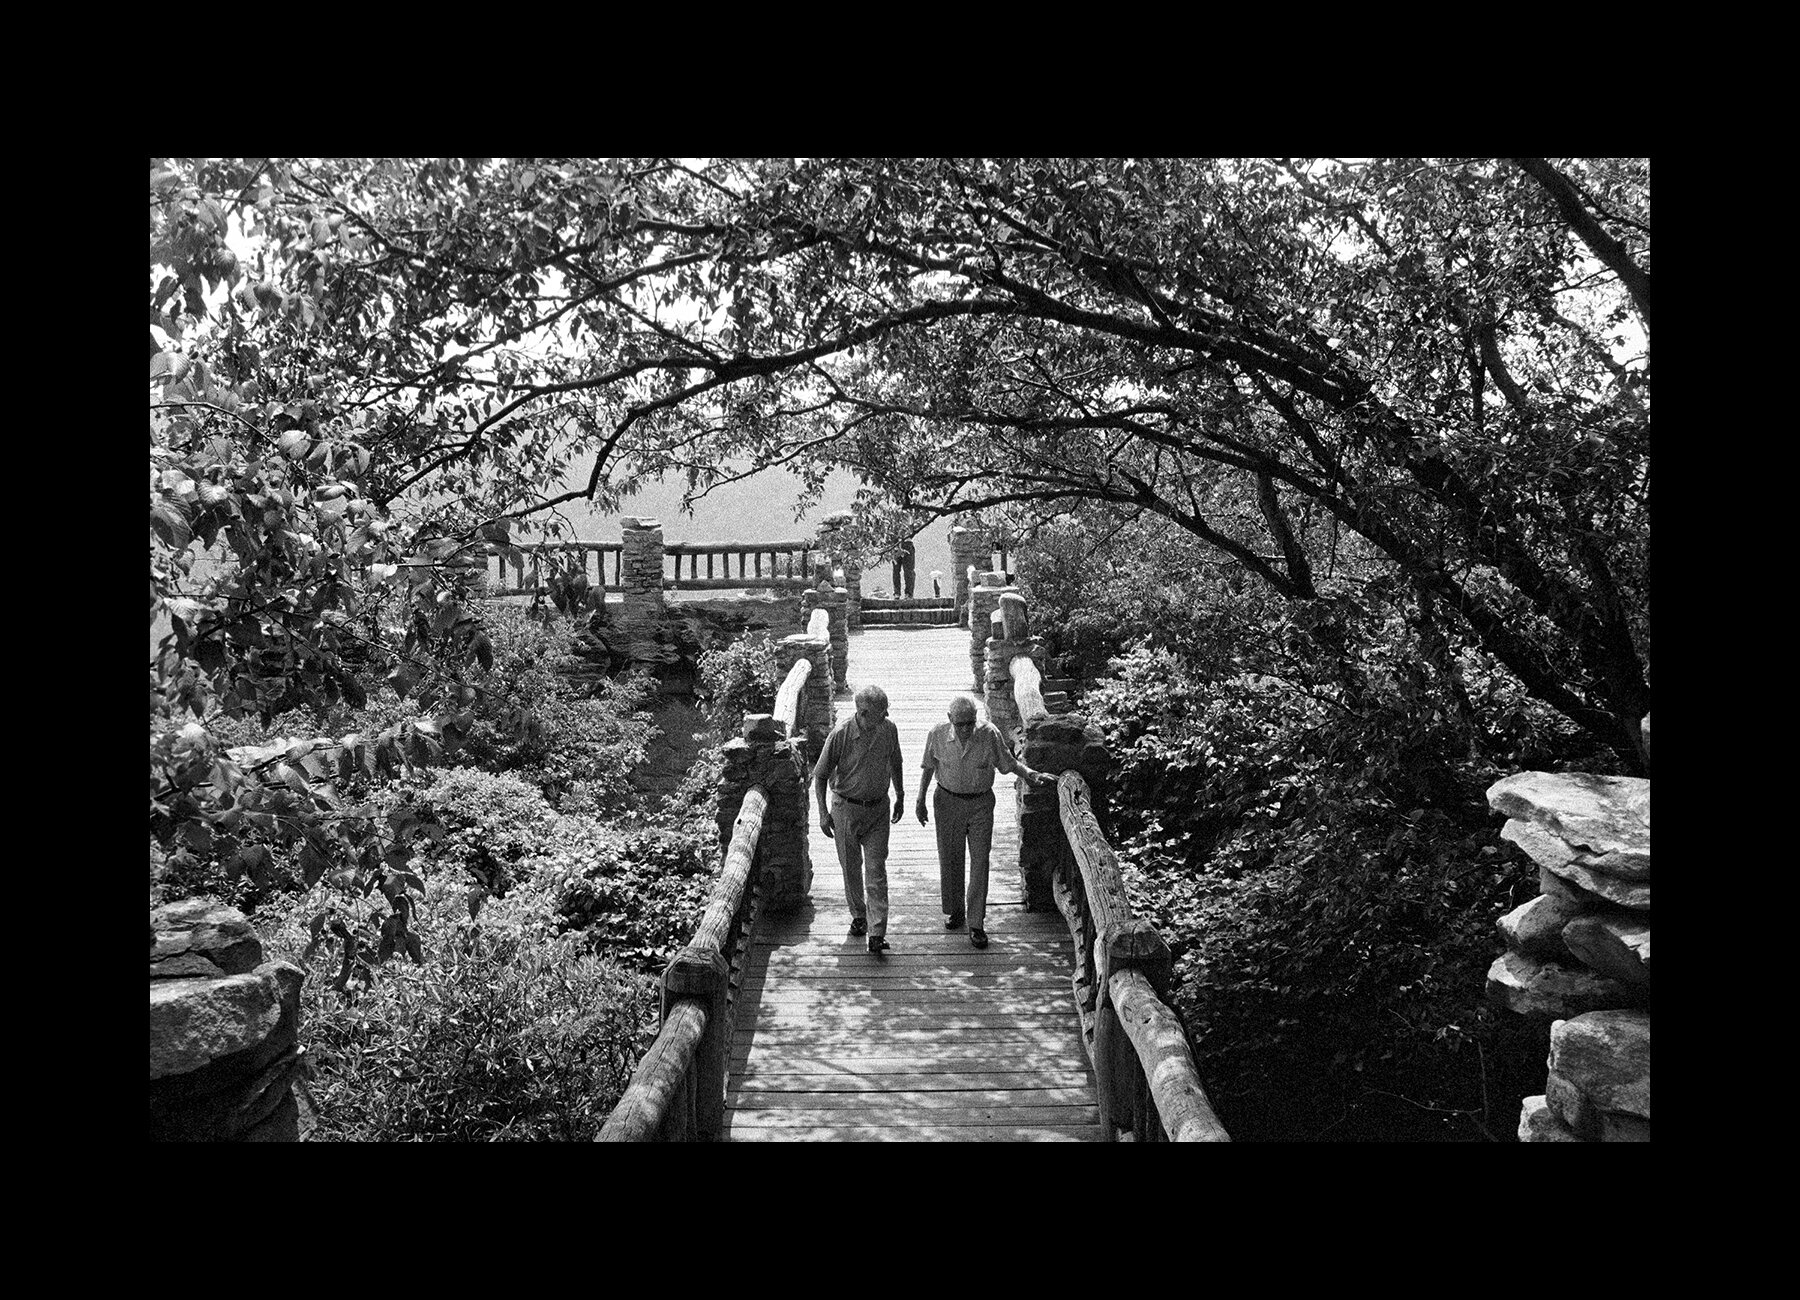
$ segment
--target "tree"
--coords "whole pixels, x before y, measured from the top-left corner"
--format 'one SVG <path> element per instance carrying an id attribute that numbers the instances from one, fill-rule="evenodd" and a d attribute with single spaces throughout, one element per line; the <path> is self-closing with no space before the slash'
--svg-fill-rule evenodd
<path id="1" fill-rule="evenodd" d="M 814 479 L 843 464 L 917 513 L 1030 505 L 1044 515 L 1096 500 L 1166 517 L 1290 601 L 1349 600 L 1321 559 L 1326 529 L 1362 537 L 1455 635 L 1494 654 L 1533 693 L 1638 764 L 1637 721 L 1648 709 L 1649 358 L 1624 356 L 1623 336 L 1648 325 L 1648 168 L 1631 160 L 1299 160 L 155 160 L 151 163 L 152 617 L 167 613 L 173 631 L 152 669 L 152 819 L 162 850 L 256 817 L 379 880 L 380 834 L 326 835 L 329 771 L 404 760 L 459 732 L 489 644 L 453 561 L 524 526 L 560 536 L 559 505 L 582 497 L 606 506 L 646 475 L 680 472 L 698 496 L 737 463 L 791 465 Z M 348 694 L 369 664 L 439 714 L 368 741 L 285 753 L 249 780 L 192 726 L 215 710 L 269 715 L 295 700 Z M 548 488 L 579 463 L 588 481 L 570 493 Z M 229 562 L 207 577 L 195 558 L 222 548 Z"/>

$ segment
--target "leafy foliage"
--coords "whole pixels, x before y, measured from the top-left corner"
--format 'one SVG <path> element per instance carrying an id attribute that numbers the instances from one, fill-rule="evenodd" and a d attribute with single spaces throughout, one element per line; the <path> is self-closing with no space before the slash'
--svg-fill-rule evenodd
<path id="1" fill-rule="evenodd" d="M 526 886 L 486 908 L 477 922 L 463 911 L 462 891 L 446 882 L 427 888 L 418 925 L 426 948 L 422 965 L 395 969 L 346 1000 L 312 978 L 302 988 L 312 1078 L 306 1089 L 317 1121 L 314 1141 L 591 1141 L 621 1096 L 657 1025 L 655 981 L 593 954 L 577 937 L 557 938 L 545 922 L 547 899 Z M 269 951 L 298 957 L 305 933 L 290 919 L 268 935 Z"/>
<path id="2" fill-rule="evenodd" d="M 739 735 L 745 715 L 770 712 L 781 684 L 776 675 L 772 637 L 759 631 L 742 637 L 722 649 L 704 651 L 697 664 L 703 702 L 714 739 L 722 743 Z"/>

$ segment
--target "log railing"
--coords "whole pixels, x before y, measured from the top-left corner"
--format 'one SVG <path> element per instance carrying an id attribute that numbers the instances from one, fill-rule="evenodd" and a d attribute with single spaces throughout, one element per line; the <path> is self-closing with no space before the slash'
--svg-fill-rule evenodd
<path id="1" fill-rule="evenodd" d="M 486 552 L 496 562 L 498 573 L 493 576 L 488 594 L 494 596 L 535 595 L 542 589 L 546 563 L 553 563 L 565 569 L 575 567 L 589 578 L 590 588 L 613 592 L 623 592 L 623 544 L 602 542 L 558 542 L 554 543 L 524 543 L 505 548 L 489 543 Z M 510 558 L 512 582 L 506 582 Z M 589 572 L 590 557 L 596 571 Z M 609 555 L 612 575 L 608 579 Z"/>
<path id="2" fill-rule="evenodd" d="M 744 796 L 722 870 L 694 939 L 673 958 L 663 976 L 662 1025 L 657 1038 L 637 1066 L 627 1090 L 598 1135 L 598 1141 L 711 1141 L 721 1136 L 732 1004 L 749 953 L 757 912 L 756 848 L 768 799 L 762 789 L 754 787 Z"/>
<path id="3" fill-rule="evenodd" d="M 664 590 L 739 589 L 749 587 L 801 588 L 808 587 L 811 564 L 824 554 L 812 543 L 801 539 L 761 542 L 688 543 L 670 542 L 664 545 L 665 564 L 673 564 L 673 574 L 664 573 Z M 736 559 L 737 575 L 731 575 L 732 560 Z M 682 574 L 684 559 L 689 572 Z"/>
<path id="4" fill-rule="evenodd" d="M 1095 1073 L 1102 1124 L 1109 1137 L 1120 1132 L 1137 1141 L 1229 1141 L 1229 1137 L 1207 1100 L 1180 1018 L 1165 1002 L 1172 975 L 1172 956 L 1158 932 L 1132 910 L 1113 850 L 1107 845 L 1092 810 L 1092 793 L 1080 773 L 1066 770 L 1057 778 L 1061 827 L 1072 853 L 1052 872 L 1051 892 L 1069 927 L 1075 948 L 1074 988 L 1083 1035 Z M 1020 722 L 1021 742 L 1034 723 L 1048 719 L 1040 671 L 1030 654 L 1012 656 L 1007 669 Z M 1008 592 L 992 614 L 992 635 L 1015 644 L 1025 642 L 1029 629 L 1024 600 Z"/>
<path id="5" fill-rule="evenodd" d="M 769 798 L 763 787 L 753 785 L 743 798 L 721 872 L 693 940 L 673 958 L 662 979 L 662 1024 L 657 1038 L 637 1066 L 627 1090 L 598 1135 L 600 1141 L 710 1141 L 721 1137 L 732 1009 L 748 961 L 760 902 L 757 850 Z M 801 658 L 792 665 L 776 696 L 772 715 L 783 737 L 797 734 L 801 693 L 814 668 L 810 660 Z M 817 608 L 808 623 L 808 635 L 826 637 L 828 612 Z"/>
<path id="6" fill-rule="evenodd" d="M 824 554 L 811 541 L 789 540 L 706 543 L 670 542 L 663 545 L 664 565 L 662 585 L 665 590 L 727 590 L 751 588 L 801 589 L 809 585 L 810 567 Z M 486 552 L 498 564 L 488 594 L 495 597 L 535 595 L 543 588 L 546 568 L 551 562 L 566 570 L 574 565 L 589 581 L 590 589 L 615 593 L 626 592 L 623 542 L 547 542 L 518 544 L 504 549 L 489 543 Z"/>
<path id="7" fill-rule="evenodd" d="M 1069 926 L 1076 950 L 1075 995 L 1095 1074 L 1103 1127 L 1138 1141 L 1226 1141 L 1230 1139 L 1206 1097 L 1179 1017 L 1164 1001 L 1173 971 L 1169 950 L 1155 928 L 1132 912 L 1115 856 L 1098 829 L 1087 784 L 1078 773 L 1065 772 L 1057 778 L 1061 818 L 1077 870 L 1057 872 L 1053 884 L 1057 904 Z"/>

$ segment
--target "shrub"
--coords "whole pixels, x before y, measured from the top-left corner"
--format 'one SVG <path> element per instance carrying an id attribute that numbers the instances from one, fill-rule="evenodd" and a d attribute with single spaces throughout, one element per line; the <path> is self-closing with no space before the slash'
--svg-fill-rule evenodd
<path id="1" fill-rule="evenodd" d="M 546 910 L 563 932 L 581 932 L 589 946 L 647 974 L 658 974 L 698 927 L 720 860 L 715 831 L 657 826 L 625 829 L 586 819 L 565 817 L 536 870 L 536 880 L 548 899 Z"/>
<path id="2" fill-rule="evenodd" d="M 734 642 L 724 649 L 707 651 L 698 659 L 699 694 L 715 738 L 724 742 L 738 735 L 746 714 L 771 712 L 780 683 L 776 677 L 772 638 L 766 633 L 752 633 Z"/>
<path id="3" fill-rule="evenodd" d="M 1245 1138 L 1495 1136 L 1511 1126 L 1489 1103 L 1515 1100 L 1534 1052 L 1520 1031 L 1482 1005 L 1486 971 L 1498 949 L 1493 922 L 1530 893 L 1531 873 L 1497 845 L 1482 791 L 1500 771 L 1471 752 L 1470 735 L 1426 681 L 1366 659 L 1352 689 L 1323 680 L 1306 686 L 1252 675 L 1206 684 L 1176 656 L 1146 652 L 1127 657 L 1088 701 L 1121 760 L 1112 790 L 1122 866 L 1140 910 L 1167 936 L 1177 961 L 1177 1005 L 1197 1043 L 1203 1071 L 1229 1129 Z"/>
<path id="4" fill-rule="evenodd" d="M 547 846 L 557 816 L 536 786 L 514 773 L 495 774 L 468 768 L 450 768 L 433 772 L 418 791 L 418 802 L 428 808 L 435 827 L 419 845 L 419 852 L 426 866 L 459 874 L 499 897 L 531 871 L 532 860 Z"/>
<path id="5" fill-rule="evenodd" d="M 312 1078 L 306 1088 L 317 1122 L 312 1140 L 401 1141 L 591 1140 L 616 1104 L 656 1029 L 658 999 L 655 982 L 587 949 L 576 937 L 558 937 L 545 915 L 546 899 L 525 886 L 482 909 L 479 921 L 468 919 L 461 890 L 440 878 L 428 884 L 415 928 L 425 943 L 422 963 L 390 966 L 374 984 L 353 984 L 348 997 L 332 992 L 320 971 L 310 972 L 303 988 L 303 1017 Z M 290 919 L 266 935 L 271 953 L 300 958 L 307 930 Z"/>

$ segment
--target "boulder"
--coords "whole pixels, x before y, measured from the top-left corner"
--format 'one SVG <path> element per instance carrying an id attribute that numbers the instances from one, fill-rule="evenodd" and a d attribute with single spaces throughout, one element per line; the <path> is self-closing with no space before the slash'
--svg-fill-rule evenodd
<path id="1" fill-rule="evenodd" d="M 1600 1140 L 1604 1142 L 1650 1142 L 1650 1121 L 1634 1116 L 1612 1112 L 1601 1112 L 1602 1123 Z"/>
<path id="2" fill-rule="evenodd" d="M 1648 881 L 1650 850 L 1649 779 L 1573 773 L 1523 772 L 1499 780 L 1486 792 L 1491 807 L 1507 816 L 1542 827 L 1586 855 L 1588 868 L 1625 879 Z"/>
<path id="3" fill-rule="evenodd" d="M 1542 1095 L 1524 1098 L 1518 1130 L 1518 1141 L 1523 1142 L 1578 1142 L 1583 1140 L 1565 1126 L 1548 1105 L 1546 1097 Z"/>
<path id="4" fill-rule="evenodd" d="M 263 963 L 262 943 L 242 913 L 208 898 L 187 899 L 151 910 L 150 977 L 154 978 L 248 974 Z"/>
<path id="5" fill-rule="evenodd" d="M 1651 903 L 1651 889 L 1648 879 L 1636 880 L 1621 878 L 1611 871 L 1598 869 L 1596 857 L 1571 845 L 1558 835 L 1529 822 L 1513 819 L 1504 824 L 1500 836 L 1518 845 L 1534 862 L 1566 880 L 1610 902 L 1636 910 L 1649 910 Z"/>
<path id="6" fill-rule="evenodd" d="M 282 988 L 272 968 L 209 979 L 154 980 L 150 986 L 150 1079 L 196 1070 L 218 1057 L 251 1049 L 267 1038 L 282 1020 Z"/>
<path id="7" fill-rule="evenodd" d="M 1628 913 L 1623 916 L 1589 914 L 1575 917 L 1563 928 L 1560 937 L 1567 950 L 1589 967 L 1607 976 L 1648 987 L 1651 982 L 1650 953 L 1650 929 L 1647 915 Z"/>
<path id="8" fill-rule="evenodd" d="M 1497 927 L 1507 947 L 1530 956 L 1553 960 L 1566 957 L 1570 954 L 1563 944 L 1563 932 L 1566 926 L 1585 911 L 1583 903 L 1570 897 L 1544 893 L 1499 918 Z"/>
<path id="9" fill-rule="evenodd" d="M 1569 1132 L 1582 1141 L 1599 1141 L 1602 1130 L 1602 1113 L 1587 1096 L 1565 1078 L 1552 1070 L 1546 1076 L 1546 1096 L 1549 1109 Z"/>
<path id="10" fill-rule="evenodd" d="M 1495 960 L 1487 975 L 1487 996 L 1491 1002 L 1522 1014 L 1552 1019 L 1573 1017 L 1586 1012 L 1641 1003 L 1647 994 L 1644 989 L 1576 967 L 1539 959 L 1511 950 Z"/>
<path id="11" fill-rule="evenodd" d="M 1650 1120 L 1650 1016 L 1647 1010 L 1628 1009 L 1592 1011 L 1551 1026 L 1549 1068 L 1573 1085 L 1598 1109 Z"/>

